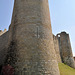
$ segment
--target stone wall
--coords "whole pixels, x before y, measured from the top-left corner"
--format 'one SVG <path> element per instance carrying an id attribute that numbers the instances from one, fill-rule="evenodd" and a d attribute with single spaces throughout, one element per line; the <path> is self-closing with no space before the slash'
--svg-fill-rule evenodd
<path id="1" fill-rule="evenodd" d="M 8 38 L 9 32 L 8 31 L 6 32 L 1 34 L 0 39 L 0 65 L 3 65 L 5 60 L 6 55 L 8 50 L 7 47 L 8 47 L 8 43 L 9 39 Z"/>
<path id="2" fill-rule="evenodd" d="M 72 67 L 73 68 L 75 68 L 75 64 L 72 52 L 71 44 L 70 41 L 69 34 L 66 33 L 66 32 L 62 32 L 59 34 L 57 34 L 59 43 L 60 53 L 63 64 L 64 63 Z"/>
<path id="3" fill-rule="evenodd" d="M 53 35 L 52 32 L 49 11 L 48 0 L 15 0 L 13 14 L 11 24 L 9 28 L 9 31 L 6 32 L 6 30 L 2 31 L 0 31 L 0 65 L 2 65 L 6 63 L 10 64 L 15 70 L 15 75 L 60 75 L 58 65 L 59 62 L 60 64 L 62 59 L 62 62 L 74 68 L 75 68 L 75 63 L 73 57 L 70 41 L 69 36 L 66 32 L 63 32 L 59 34 L 56 35 L 58 36 Z M 57 62 L 58 60 L 58 64 Z"/>
<path id="4" fill-rule="evenodd" d="M 9 49 L 8 53 L 9 53 L 7 57 L 7 62 L 9 58 L 10 59 L 9 63 L 15 68 L 15 72 L 17 75 L 21 75 L 21 72 L 23 72 L 27 75 L 60 75 L 59 72 L 58 64 L 56 59 L 56 55 L 55 53 L 53 39 L 51 26 L 50 17 L 48 2 L 48 0 L 15 0 L 14 10 L 13 13 L 11 25 L 9 30 L 10 34 L 9 38 L 10 40 Z M 11 55 L 12 52 L 12 57 Z M 23 73 L 22 75 L 24 75 Z"/>
<path id="5" fill-rule="evenodd" d="M 56 53 L 56 57 L 58 62 L 59 63 L 63 62 L 61 60 L 59 47 L 58 40 L 57 36 L 53 35 L 54 47 Z"/>

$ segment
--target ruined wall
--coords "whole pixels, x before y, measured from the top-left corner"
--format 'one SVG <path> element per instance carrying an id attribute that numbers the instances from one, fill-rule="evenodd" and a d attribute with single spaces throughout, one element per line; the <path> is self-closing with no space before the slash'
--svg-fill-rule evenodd
<path id="1" fill-rule="evenodd" d="M 0 40 L 0 65 L 3 65 L 5 60 L 6 55 L 8 50 L 7 47 L 8 47 L 8 43 L 9 39 L 8 38 L 9 32 L 8 31 L 4 33 L 4 32 L 1 33 Z"/>
<path id="2" fill-rule="evenodd" d="M 66 33 L 66 32 L 62 32 L 59 34 L 57 34 L 59 43 L 60 53 L 62 60 L 62 62 L 72 67 L 73 68 L 75 68 L 75 64 L 72 52 L 71 44 L 70 41 L 69 34 Z"/>
<path id="3" fill-rule="evenodd" d="M 53 35 L 54 47 L 56 53 L 56 57 L 58 62 L 59 63 L 63 62 L 61 60 L 59 47 L 58 40 L 57 36 Z"/>

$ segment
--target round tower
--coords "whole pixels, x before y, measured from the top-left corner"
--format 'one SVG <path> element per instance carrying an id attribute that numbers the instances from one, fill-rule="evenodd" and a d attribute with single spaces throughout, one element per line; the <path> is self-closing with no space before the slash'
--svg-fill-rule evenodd
<path id="1" fill-rule="evenodd" d="M 15 68 L 15 75 L 60 75 L 59 72 L 58 66 L 55 53 L 53 42 L 52 30 L 51 29 L 50 15 L 49 11 L 48 0 L 15 0 L 14 8 L 13 13 L 12 20 L 9 30 L 10 34 L 9 38 L 10 42 L 9 41 L 9 46 L 8 50 L 9 49 L 6 60 L 5 62 L 10 64 L 11 65 Z"/>
<path id="2" fill-rule="evenodd" d="M 59 38 L 60 53 L 62 60 L 62 62 L 68 65 L 73 68 L 75 68 L 75 64 L 72 52 L 71 44 L 70 41 L 69 34 L 66 33 L 66 32 L 62 32 L 59 34 L 57 34 L 61 36 L 57 38 Z"/>

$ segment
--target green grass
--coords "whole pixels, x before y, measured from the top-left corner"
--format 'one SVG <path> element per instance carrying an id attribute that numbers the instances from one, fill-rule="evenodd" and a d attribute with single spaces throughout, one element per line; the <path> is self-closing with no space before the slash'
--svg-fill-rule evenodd
<path id="1" fill-rule="evenodd" d="M 75 75 L 75 69 L 72 68 L 62 63 L 59 63 L 59 65 L 60 75 Z"/>

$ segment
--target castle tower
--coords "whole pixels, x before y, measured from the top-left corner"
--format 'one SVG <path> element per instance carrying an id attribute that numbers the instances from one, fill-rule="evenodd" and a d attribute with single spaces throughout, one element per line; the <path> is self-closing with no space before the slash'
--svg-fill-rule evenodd
<path id="1" fill-rule="evenodd" d="M 48 0 L 15 0 L 14 9 L 13 13 L 12 20 L 9 31 L 10 32 L 9 37 L 10 43 L 9 41 L 9 46 L 8 50 L 9 49 L 5 63 L 9 63 L 11 65 L 15 68 L 15 75 L 60 75 L 59 72 L 58 66 L 57 62 L 54 48 L 52 32 L 51 27 L 50 17 L 49 14 L 50 14 L 49 11 Z"/>
<path id="2" fill-rule="evenodd" d="M 66 33 L 66 32 L 62 32 L 56 36 L 58 36 L 60 50 L 60 54 L 62 59 L 62 62 L 68 65 L 73 68 L 75 68 L 75 64 L 72 52 L 71 44 L 70 41 L 69 34 Z"/>

